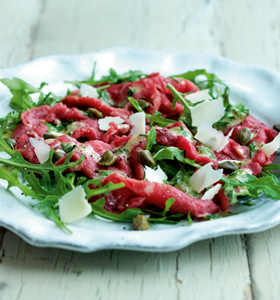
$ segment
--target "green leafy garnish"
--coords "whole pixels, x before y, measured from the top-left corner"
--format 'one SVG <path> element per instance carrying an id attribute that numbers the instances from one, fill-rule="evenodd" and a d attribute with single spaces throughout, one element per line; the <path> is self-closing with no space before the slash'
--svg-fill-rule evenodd
<path id="1" fill-rule="evenodd" d="M 5 134 L 7 130 L 14 130 L 16 126 L 22 122 L 21 119 L 21 111 L 10 111 L 5 117 L 1 118 L 0 119 L 0 133 L 1 135 Z"/>
<path id="2" fill-rule="evenodd" d="M 129 102 L 130 102 L 135 109 L 139 112 L 144 112 L 140 105 L 139 105 L 138 101 L 132 98 L 133 97 L 128 97 Z"/>
<path id="3" fill-rule="evenodd" d="M 150 131 L 147 134 L 147 139 L 146 150 L 147 150 L 151 151 L 152 147 L 156 144 L 156 130 L 153 126 Z"/>
<path id="4" fill-rule="evenodd" d="M 128 82 L 132 82 L 138 80 L 147 76 L 147 75 L 140 71 L 129 71 L 122 74 L 118 74 L 115 70 L 111 68 L 109 71 L 109 75 L 105 76 L 102 76 L 100 80 L 95 80 L 95 75 L 96 63 L 95 61 L 91 77 L 89 79 L 80 81 L 65 81 L 65 83 L 68 83 L 76 85 L 78 87 L 80 87 L 82 83 L 88 84 L 93 86 L 94 85 L 98 85 L 106 83 L 114 84 Z"/>
<path id="5" fill-rule="evenodd" d="M 252 142 L 249 146 L 249 150 L 250 158 L 254 156 L 258 151 L 258 149 L 255 142 Z"/>
<path id="6" fill-rule="evenodd" d="M 175 158 L 182 163 L 187 164 L 196 168 L 201 168 L 201 165 L 197 164 L 194 160 L 191 160 L 185 157 L 184 151 L 179 149 L 175 147 L 169 146 L 169 147 L 157 145 L 154 148 L 154 150 L 158 151 L 153 155 L 153 159 L 156 161 L 159 160 L 163 160 L 167 159 L 172 160 Z"/>
<path id="7" fill-rule="evenodd" d="M 52 105 L 60 101 L 59 97 L 52 93 L 46 95 L 42 92 L 42 88 L 48 83 L 42 82 L 39 88 L 33 86 L 21 79 L 14 77 L 12 79 L 6 78 L 0 79 L 1 82 L 8 87 L 10 91 L 13 95 L 12 99 L 10 101 L 10 105 L 12 109 L 19 110 L 24 110 L 31 109 L 37 106 L 45 104 Z M 39 99 L 37 104 L 34 102 L 30 96 L 30 95 L 35 93 L 39 93 Z"/>

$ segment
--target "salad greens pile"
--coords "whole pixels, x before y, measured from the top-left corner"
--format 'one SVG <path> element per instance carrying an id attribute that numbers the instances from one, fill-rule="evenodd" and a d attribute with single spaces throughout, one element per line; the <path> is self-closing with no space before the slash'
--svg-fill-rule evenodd
<path id="1" fill-rule="evenodd" d="M 0 178 L 8 181 L 8 188 L 15 187 L 19 188 L 24 194 L 38 200 L 36 208 L 43 211 L 62 228 L 71 232 L 60 219 L 58 212 L 58 200 L 65 194 L 81 184 L 84 188 L 87 200 L 93 196 L 102 195 L 114 190 L 124 187 L 123 183 L 114 184 L 110 182 L 102 187 L 100 180 L 111 173 L 100 172 L 100 178 L 94 179 L 89 179 L 83 175 L 74 172 L 64 173 L 67 169 L 75 167 L 84 160 L 83 154 L 77 162 L 70 162 L 73 152 L 71 146 L 66 152 L 70 153 L 62 165 L 53 164 L 53 149 L 51 149 L 48 160 L 43 164 L 38 165 L 30 163 L 23 158 L 19 151 L 14 151 L 13 147 L 5 137 L 11 136 L 12 132 L 21 121 L 21 112 L 45 104 L 53 106 L 62 99 L 51 92 L 46 94 L 41 90 L 48 84 L 44 82 L 37 88 L 18 78 L 9 79 L 5 78 L 0 81 L 9 88 L 13 96 L 10 101 L 10 107 L 15 110 L 10 112 L 0 120 L 0 151 L 8 154 L 10 158 L 0 157 L 0 162 L 3 166 L 0 170 Z M 147 140 L 146 150 L 150 151 L 154 160 L 169 177 L 166 183 L 186 191 L 195 197 L 201 198 L 201 194 L 189 189 L 189 183 L 190 177 L 196 168 L 201 168 L 201 165 L 185 157 L 184 152 L 176 147 L 157 145 L 155 125 L 164 127 L 179 120 L 163 118 L 160 112 L 155 111 L 154 115 L 146 114 L 146 118 L 150 120 L 150 130 L 145 136 Z M 258 179 L 243 170 L 238 169 L 227 176 L 223 175 L 221 180 L 224 184 L 223 188 L 232 205 L 238 202 L 252 204 L 251 198 L 256 199 L 263 193 L 268 197 L 275 199 L 280 199 L 280 184 L 278 178 L 270 171 L 280 169 L 280 166 L 275 164 L 265 165 Z M 241 103 L 233 105 L 229 103 L 229 88 L 214 74 L 208 73 L 202 69 L 169 77 L 176 81 L 179 77 L 192 81 L 201 88 L 208 89 L 211 96 L 216 97 L 222 96 L 226 114 L 213 126 L 218 130 L 222 131 L 232 123 L 247 116 L 250 112 Z M 92 212 L 97 215 L 115 221 L 127 221 L 131 222 L 134 217 L 140 214 L 149 215 L 149 222 L 156 223 L 176 224 L 182 220 L 186 220 L 192 225 L 190 214 L 171 214 L 169 210 L 175 200 L 171 198 L 167 200 L 163 211 L 136 208 L 128 209 L 119 214 L 113 214 L 104 209 L 105 199 L 102 197 L 91 204 Z M 102 101 L 109 103 L 108 95 L 105 89 L 107 84 L 112 84 L 135 81 L 148 76 L 140 71 L 132 71 L 119 75 L 111 68 L 108 76 L 103 76 L 100 80 L 95 80 L 95 63 L 90 79 L 72 82 L 66 81 L 79 87 L 83 83 L 91 85 L 101 85 L 97 88 Z M 192 134 L 196 134 L 196 127 L 191 126 L 191 118 L 190 107 L 196 105 L 187 100 L 182 93 L 179 92 L 169 83 L 167 87 L 173 95 L 173 110 L 178 101 L 184 105 L 184 112 L 179 119 L 191 130 Z M 60 132 L 70 126 L 71 121 L 57 125 L 47 124 L 50 131 Z M 144 112 L 138 102 L 131 97 L 127 98 L 137 112 Z M 253 143 L 249 146 L 251 158 L 258 150 Z M 190 138 L 189 133 L 182 126 L 180 134 Z M 34 102 L 29 95 L 39 93 L 38 101 Z M 208 151 L 211 156 L 208 148 L 199 147 L 203 154 Z M 206 219 L 212 219 L 223 216 L 209 215 Z M 205 80 L 198 81 L 197 77 L 204 76 Z"/>

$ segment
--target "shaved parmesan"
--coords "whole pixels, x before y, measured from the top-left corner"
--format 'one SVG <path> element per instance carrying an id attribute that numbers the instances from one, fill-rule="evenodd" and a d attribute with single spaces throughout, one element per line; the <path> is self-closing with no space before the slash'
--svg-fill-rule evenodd
<path id="1" fill-rule="evenodd" d="M 274 139 L 272 142 L 266 144 L 261 148 L 265 153 L 268 156 L 272 155 L 275 151 L 277 151 L 280 146 L 280 132 Z"/>
<path id="2" fill-rule="evenodd" d="M 223 174 L 223 170 L 222 169 L 218 170 L 213 170 L 211 166 L 211 163 L 208 163 L 194 173 L 190 178 L 190 184 L 193 189 L 198 192 L 200 192 L 205 188 L 215 183 L 221 179 Z"/>
<path id="3" fill-rule="evenodd" d="M 82 186 L 79 186 L 74 189 L 63 196 L 62 197 L 59 201 L 59 212 L 62 223 L 63 222 L 69 223 L 83 218 L 90 214 L 92 210 L 91 206 L 85 198 L 86 195 Z"/>
<path id="4" fill-rule="evenodd" d="M 81 96 L 83 97 L 98 98 L 99 96 L 99 95 L 97 91 L 97 89 L 90 85 L 83 83 L 82 82 L 80 89 Z"/>
<path id="5" fill-rule="evenodd" d="M 223 105 L 223 99 L 224 98 L 220 97 L 218 99 L 210 101 L 206 100 L 199 104 L 193 107 L 190 107 L 192 122 L 192 126 L 196 126 L 197 127 L 201 125 L 204 121 L 208 122 L 211 125 L 221 119 L 224 114 L 225 110 L 224 106 Z"/>
<path id="6" fill-rule="evenodd" d="M 212 98 L 209 93 L 209 89 L 205 89 L 207 90 L 203 90 L 189 94 L 184 96 L 185 98 L 193 103 L 199 102 L 203 100 L 209 99 L 213 99 Z"/>
<path id="7" fill-rule="evenodd" d="M 98 120 L 99 128 L 102 130 L 106 131 L 110 128 L 109 123 L 113 122 L 117 124 L 118 125 L 122 124 L 125 121 L 122 118 L 118 117 L 106 117 Z"/>
<path id="8" fill-rule="evenodd" d="M 45 143 L 43 138 L 37 139 L 39 138 L 30 138 L 29 140 L 31 144 L 34 148 L 35 153 L 40 163 L 41 164 L 45 163 L 48 159 L 49 158 L 50 146 Z"/>
<path id="9" fill-rule="evenodd" d="M 145 176 L 148 181 L 153 182 L 164 183 L 164 179 L 165 181 L 167 180 L 167 176 L 160 167 L 159 165 L 157 168 L 157 170 L 155 170 L 147 166 L 145 166 Z"/>
<path id="10" fill-rule="evenodd" d="M 217 193 L 218 193 L 222 186 L 222 184 L 219 184 L 215 185 L 215 186 L 211 188 L 207 191 L 205 193 L 201 199 L 202 200 L 212 200 Z"/>
<path id="11" fill-rule="evenodd" d="M 209 123 L 205 122 L 204 122 L 198 127 L 197 132 L 195 136 L 196 139 L 213 149 L 215 151 L 220 151 L 227 145 L 229 137 L 231 136 L 233 129 L 229 132 L 227 136 L 224 136 L 223 133 L 213 128 L 212 127 Z"/>
<path id="12" fill-rule="evenodd" d="M 145 134 L 145 127 L 146 123 L 145 118 L 145 113 L 143 112 L 140 112 L 132 114 L 129 118 L 131 122 L 132 127 L 133 126 L 130 133 L 131 135 L 134 134 Z"/>

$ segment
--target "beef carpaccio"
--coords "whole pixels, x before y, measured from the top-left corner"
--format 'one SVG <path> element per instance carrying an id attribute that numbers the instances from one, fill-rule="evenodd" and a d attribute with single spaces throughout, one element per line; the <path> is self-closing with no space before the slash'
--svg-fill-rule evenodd
<path id="1" fill-rule="evenodd" d="M 5 169 L 0 170 L 0 177 L 9 182 L 9 187 L 17 186 L 27 195 L 39 200 L 38 209 L 46 208 L 59 225 L 80 219 L 92 212 L 100 216 L 117 221 L 133 221 L 133 229 L 148 229 L 150 223 L 156 222 L 173 224 L 183 220 L 200 219 L 212 219 L 223 215 L 236 203 L 252 204 L 251 199 L 264 192 L 269 198 L 280 199 L 280 183 L 270 169 L 278 168 L 272 163 L 280 142 L 278 131 L 267 126 L 258 120 L 240 103 L 234 105 L 229 102 L 229 88 L 214 75 L 202 70 L 191 71 L 180 75 L 165 77 L 158 73 L 147 75 L 136 70 L 118 76 L 113 69 L 110 74 L 95 81 L 93 76 L 88 80 L 73 83 L 79 88 L 68 92 L 62 99 L 51 93 L 45 94 L 42 87 L 36 88 L 17 78 L 0 80 L 12 91 L 11 107 L 17 109 L 1 119 L 1 150 L 12 156 L 9 160 L 1 158 L 0 162 L 13 168 L 12 172 Z M 34 103 L 30 97 L 31 93 L 40 93 L 38 103 Z M 17 176 L 19 171 L 28 185 L 23 186 Z M 204 76 L 205 80 L 197 82 L 197 75 Z"/>

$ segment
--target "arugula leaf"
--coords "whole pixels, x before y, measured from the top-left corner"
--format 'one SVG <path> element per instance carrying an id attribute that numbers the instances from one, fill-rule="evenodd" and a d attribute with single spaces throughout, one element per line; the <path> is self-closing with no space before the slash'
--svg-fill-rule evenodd
<path id="1" fill-rule="evenodd" d="M 93 213 L 104 218 L 118 222 L 126 221 L 130 222 L 134 219 L 133 218 L 140 214 L 144 214 L 142 210 L 138 208 L 128 209 L 121 213 L 117 214 L 108 212 L 108 211 L 104 209 L 105 204 L 105 200 L 104 198 L 100 198 L 94 202 L 90 203 L 92 210 Z"/>
<path id="2" fill-rule="evenodd" d="M 213 124 L 213 127 L 218 130 L 223 131 L 232 123 L 236 123 L 237 120 L 240 120 L 240 122 L 247 116 L 249 115 L 249 110 L 247 109 L 245 109 L 244 105 L 240 103 L 239 103 L 234 106 L 230 104 L 227 105 L 226 108 L 224 116 L 218 121 L 217 122 Z M 225 107 L 225 102 L 224 105 Z"/>
<path id="3" fill-rule="evenodd" d="M 56 169 L 61 173 L 68 169 L 73 167 L 79 164 L 83 161 L 84 157 L 85 156 L 81 156 L 81 158 L 75 162 L 70 162 L 70 157 L 71 159 L 73 152 L 69 153 L 65 160 L 64 164 L 60 165 L 53 165 L 52 161 L 54 149 L 52 148 L 50 151 L 50 156 L 48 160 L 43 164 L 34 164 L 30 163 L 23 158 L 19 151 L 13 152 L 11 158 L 7 159 L 0 157 L 0 163 L 14 168 L 20 171 L 23 177 L 23 181 L 25 181 L 26 177 L 29 172 L 33 172 L 41 175 L 44 183 L 44 186 L 48 186 L 50 179 L 50 172 L 52 172 Z"/>
<path id="4" fill-rule="evenodd" d="M 1 118 L 0 119 L 0 127 L 1 125 L 0 131 L 1 135 L 5 134 L 7 130 L 14 130 L 17 125 L 22 122 L 21 117 L 21 111 L 10 111 L 5 117 Z"/>
<path id="5" fill-rule="evenodd" d="M 128 97 L 128 100 L 132 105 L 138 112 L 144 112 L 140 105 L 139 105 L 138 101 L 132 98 L 133 97 Z"/>
<path id="6" fill-rule="evenodd" d="M 142 209 L 146 214 L 150 214 L 151 215 L 148 219 L 149 222 L 156 223 L 172 224 L 176 224 L 182 220 L 184 217 L 185 219 L 185 214 L 178 213 L 174 214 L 169 213 L 169 211 L 175 200 L 174 198 L 170 198 L 166 200 L 164 210 L 160 212 L 147 209 Z"/>
<path id="7" fill-rule="evenodd" d="M 0 79 L 0 81 L 10 89 L 10 91 L 13 95 L 12 99 L 10 101 L 10 105 L 13 109 L 20 110 L 24 110 L 31 109 L 36 106 L 29 94 L 37 93 L 41 93 L 41 89 L 47 84 L 43 82 L 39 88 L 37 88 L 29 84 L 21 79 L 14 77 L 13 78 L 13 79 L 6 78 Z"/>
<path id="8" fill-rule="evenodd" d="M 223 82 L 213 73 L 209 73 L 204 69 L 197 69 L 193 71 L 188 71 L 188 72 L 176 75 L 172 75 L 172 78 L 181 78 L 192 81 L 192 82 L 197 83 L 195 79 L 200 75 L 202 75 L 206 76 L 210 83 L 210 85 L 212 81 Z"/>
<path id="9" fill-rule="evenodd" d="M 187 216 L 189 225 L 192 225 L 193 223 L 193 221 L 190 214 L 191 213 L 190 210 Z"/>
<path id="10" fill-rule="evenodd" d="M 196 168 L 201 168 L 201 165 L 197 164 L 194 160 L 191 160 L 185 157 L 184 151 L 179 149 L 175 147 L 169 146 L 169 147 L 157 145 L 157 146 L 153 148 L 156 150 L 160 149 L 159 150 L 157 153 L 153 155 L 153 158 L 155 161 L 160 160 L 168 159 L 172 160 L 175 158 L 174 157 L 179 161 L 185 164 L 191 165 L 192 166 Z"/>
<path id="11" fill-rule="evenodd" d="M 10 101 L 10 105 L 13 109 L 18 110 L 24 110 L 31 109 L 37 106 L 40 106 L 44 104 L 53 105 L 59 102 L 61 98 L 52 93 L 46 95 L 42 92 L 42 88 L 48 83 L 42 82 L 39 88 L 33 86 L 21 79 L 14 77 L 12 79 L 6 78 L 0 79 L 1 82 L 9 88 L 13 96 Z M 35 93 L 39 93 L 39 99 L 37 105 L 29 95 Z"/>
<path id="12" fill-rule="evenodd" d="M 25 196 L 30 196 L 34 198 L 35 198 L 36 195 L 35 192 L 26 186 L 22 184 L 21 183 L 18 178 L 18 172 L 15 168 L 10 174 L 7 170 L 3 169 L 0 169 L 0 178 L 7 181 L 8 183 L 8 189 L 12 187 L 17 187 L 23 192 Z"/>
<path id="13" fill-rule="evenodd" d="M 268 164 L 262 167 L 263 172 L 264 171 L 271 170 L 278 170 L 280 169 L 280 165 L 278 164 L 270 163 L 272 164 Z"/>
<path id="14" fill-rule="evenodd" d="M 3 151 L 12 156 L 14 154 L 14 150 L 10 147 L 4 139 L 0 133 L 0 152 L 2 152 Z"/>
<path id="15" fill-rule="evenodd" d="M 97 195 L 99 195 L 104 194 L 108 196 L 108 192 L 111 191 L 122 188 L 126 185 L 122 182 L 115 184 L 111 182 L 107 183 L 106 185 L 102 187 L 100 181 L 96 179 L 91 179 L 93 180 L 89 180 L 85 183 L 84 188 L 86 194 L 86 198 L 88 199 Z M 88 185 L 90 185 L 91 184 L 96 185 L 100 188 L 94 189 L 90 189 Z"/>
<path id="16" fill-rule="evenodd" d="M 157 212 L 146 209 L 134 208 L 128 209 L 118 214 L 108 212 L 104 209 L 105 203 L 105 198 L 101 198 L 91 203 L 93 213 L 104 218 L 118 222 L 132 222 L 133 218 L 140 214 L 148 214 L 152 215 L 148 218 L 148 222 L 157 223 L 176 224 L 181 221 L 182 217 L 184 217 L 184 214 L 179 214 L 167 215 L 171 206 L 174 203 L 175 199 L 173 198 L 168 199 L 165 204 L 165 209 L 161 212 Z"/>
<path id="17" fill-rule="evenodd" d="M 161 117 L 161 113 L 160 113 L 156 111 L 155 110 L 154 115 L 152 115 L 145 113 L 147 120 L 148 118 L 151 122 L 150 125 L 152 126 L 153 123 L 157 123 L 160 127 L 164 127 L 170 124 L 177 122 L 178 121 L 166 118 Z M 132 97 L 128 97 L 128 99 L 134 108 L 139 112 L 144 112 L 137 100 L 133 99 Z"/>
<path id="18" fill-rule="evenodd" d="M 150 120 L 152 123 L 150 123 L 150 125 L 153 123 L 155 123 L 159 126 L 162 127 L 164 127 L 170 124 L 177 122 L 177 120 L 174 120 L 166 118 L 160 117 L 162 116 L 154 115 L 146 114 L 146 118 Z"/>
<path id="19" fill-rule="evenodd" d="M 152 147 L 156 144 L 156 130 L 153 126 L 147 134 L 147 139 L 146 150 L 147 150 L 151 151 Z"/>
<path id="20" fill-rule="evenodd" d="M 63 143 L 61 143 L 61 146 L 65 153 L 67 153 L 71 152 L 76 145 L 72 143 L 67 143 L 69 144 Z"/>
<path id="21" fill-rule="evenodd" d="M 226 189 L 234 203 L 236 201 L 238 196 L 242 195 L 244 196 L 248 196 L 254 199 L 258 198 L 262 192 L 268 197 L 275 199 L 280 200 L 280 183 L 275 175 L 271 173 L 266 171 L 261 173 L 261 177 L 258 178 L 250 174 L 242 173 L 242 170 L 237 170 L 231 174 L 227 177 L 223 175 L 221 181 L 226 182 L 222 189 Z M 237 186 L 245 188 L 241 193 L 237 193 L 232 187 L 239 187 Z"/>
<path id="22" fill-rule="evenodd" d="M 80 81 L 65 81 L 63 82 L 73 84 L 79 87 L 80 87 L 82 83 L 85 83 L 94 86 L 94 85 L 98 85 L 106 83 L 114 84 L 127 82 L 131 82 L 136 81 L 142 78 L 148 76 L 141 71 L 135 70 L 137 71 L 129 71 L 122 74 L 117 74 L 115 70 L 111 68 L 109 71 L 109 75 L 103 76 L 102 76 L 100 80 L 95 80 L 95 72 L 96 64 L 95 62 L 94 67 L 91 76 L 89 79 Z"/>
<path id="23" fill-rule="evenodd" d="M 216 74 L 212 73 L 208 73 L 205 69 L 196 69 L 198 70 L 191 71 L 181 74 L 172 76 L 173 79 L 177 77 L 177 78 L 181 78 L 192 81 L 192 82 L 201 87 L 201 85 L 207 85 L 202 87 L 204 88 L 203 89 L 210 89 L 210 93 L 213 97 L 214 95 L 215 91 L 218 96 L 222 95 L 222 93 L 216 83 L 224 85 L 224 83 L 218 78 Z M 204 76 L 208 79 L 206 81 L 202 81 L 198 82 L 197 77 L 202 75 Z"/>
<path id="24" fill-rule="evenodd" d="M 46 95 L 42 93 L 40 95 L 36 106 L 39 107 L 37 106 L 47 105 L 52 106 L 60 102 L 61 101 L 61 97 L 56 96 L 54 93 L 51 92 Z"/>
<path id="25" fill-rule="evenodd" d="M 28 94 L 36 93 L 40 93 L 43 86 L 47 85 L 48 84 L 44 82 L 39 86 L 41 87 L 37 88 L 29 84 L 23 80 L 15 77 L 12 78 L 14 79 L 6 78 L 0 79 L 1 82 L 5 85 L 12 91 L 23 91 Z"/>
<path id="26" fill-rule="evenodd" d="M 258 149 L 255 142 L 252 142 L 249 146 L 249 150 L 250 158 L 254 156 L 254 153 L 255 155 L 258 151 Z"/>
<path id="27" fill-rule="evenodd" d="M 191 113 L 188 102 L 183 96 L 182 94 L 175 89 L 172 85 L 168 83 L 166 87 L 170 90 L 173 96 L 172 109 L 175 109 L 176 103 L 179 102 L 184 105 L 184 116 L 186 120 L 186 122 L 190 125 L 187 127 L 191 127 L 192 120 L 191 117 Z"/>

